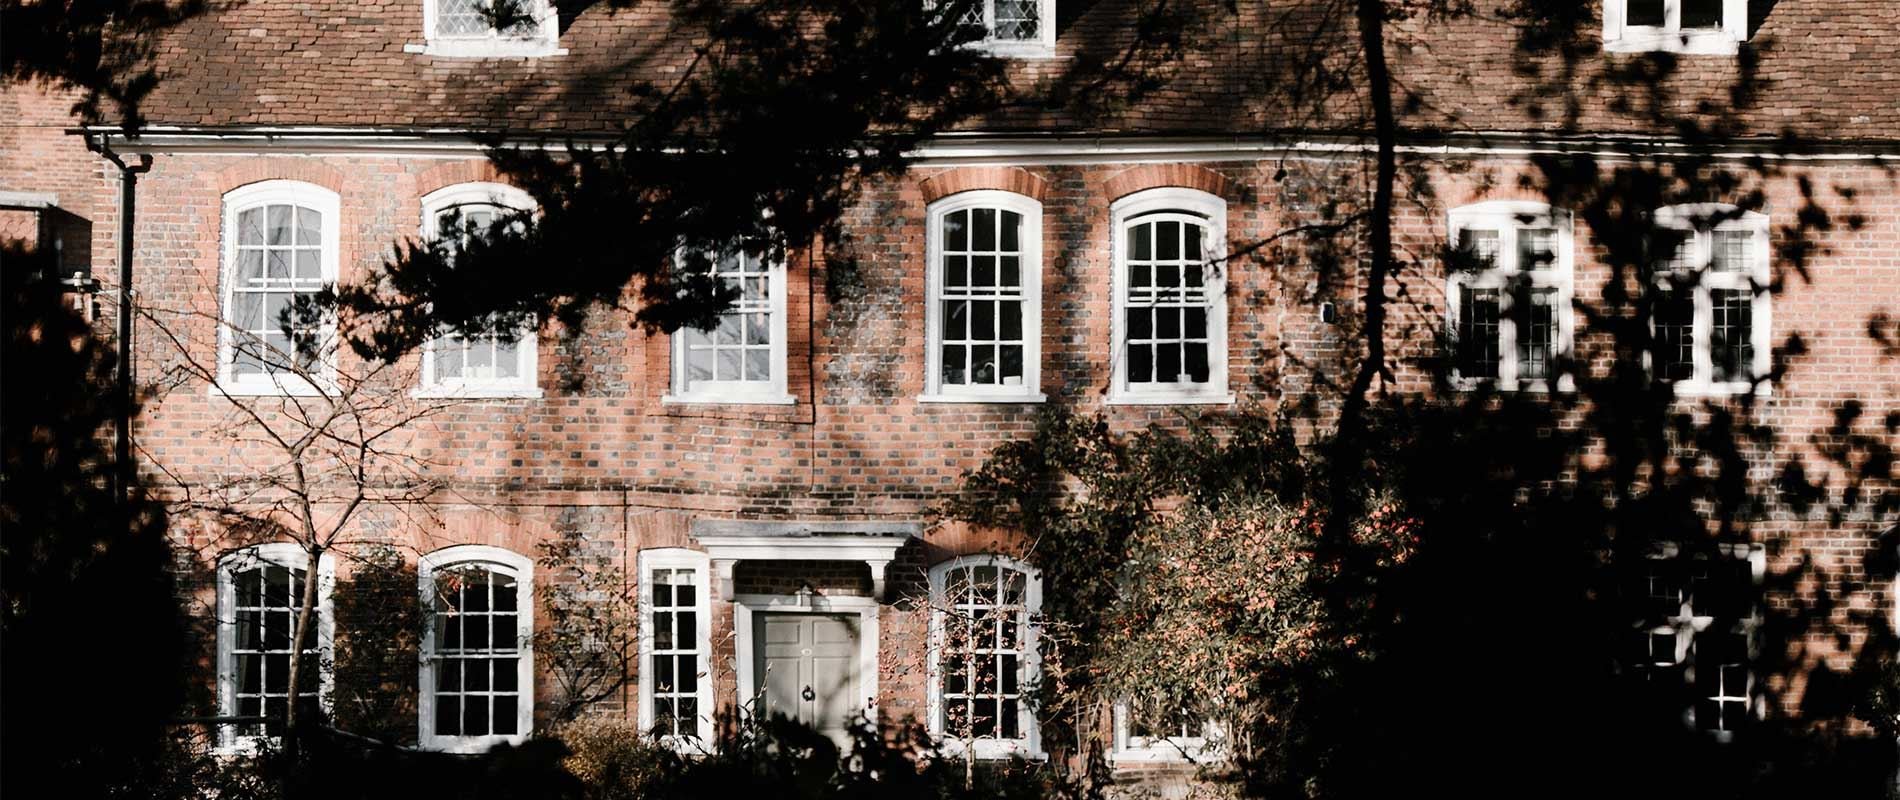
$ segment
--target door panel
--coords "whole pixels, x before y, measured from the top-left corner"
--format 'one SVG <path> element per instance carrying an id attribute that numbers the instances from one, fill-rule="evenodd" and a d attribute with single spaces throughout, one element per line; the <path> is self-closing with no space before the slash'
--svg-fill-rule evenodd
<path id="1" fill-rule="evenodd" d="M 858 616 L 848 616 L 767 612 L 755 616 L 756 668 L 761 695 L 758 707 L 765 715 L 780 714 L 814 727 L 844 744 L 848 741 L 848 729 L 867 700 L 860 696 Z"/>

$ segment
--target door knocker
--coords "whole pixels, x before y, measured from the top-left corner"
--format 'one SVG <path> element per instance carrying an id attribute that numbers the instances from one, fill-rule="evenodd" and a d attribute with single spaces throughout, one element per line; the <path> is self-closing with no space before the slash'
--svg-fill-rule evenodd
<path id="1" fill-rule="evenodd" d="M 815 694 L 812 688 L 808 684 L 802 691 L 801 696 L 803 700 L 808 702 L 815 699 Z"/>

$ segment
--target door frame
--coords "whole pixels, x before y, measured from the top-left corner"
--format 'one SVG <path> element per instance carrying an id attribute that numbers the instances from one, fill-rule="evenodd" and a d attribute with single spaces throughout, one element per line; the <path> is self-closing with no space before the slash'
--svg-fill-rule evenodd
<path id="1" fill-rule="evenodd" d="M 861 708 L 875 723 L 877 719 L 879 630 L 878 625 L 879 605 L 875 598 L 856 596 L 804 596 L 768 594 L 736 594 L 733 601 L 737 687 L 737 705 L 749 713 L 757 690 L 755 673 L 754 613 L 785 613 L 846 616 L 855 614 L 858 619 L 859 646 L 858 675 L 860 689 L 867 701 Z"/>

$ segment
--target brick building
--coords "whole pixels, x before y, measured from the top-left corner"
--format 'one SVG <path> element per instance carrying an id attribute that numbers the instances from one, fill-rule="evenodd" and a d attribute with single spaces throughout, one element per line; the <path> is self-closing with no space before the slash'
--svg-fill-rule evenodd
<path id="1" fill-rule="evenodd" d="M 1102 415 L 1117 430 L 1213 424 L 1244 410 L 1309 410 L 1323 428 L 1364 349 L 1364 256 L 1351 235 L 1334 251 L 1297 232 L 1341 225 L 1367 206 L 1372 160 L 1354 20 L 1325 4 L 1244 2 L 1198 14 L 1172 57 L 1145 64 L 1152 87 L 1088 110 L 1073 98 L 1013 106 L 923 148 L 910 175 L 869 188 L 844 219 L 858 274 L 828 274 L 814 246 L 776 265 L 729 257 L 718 268 L 748 292 L 718 332 L 656 335 L 605 309 L 574 330 L 547 324 L 520 341 L 450 337 L 375 380 L 393 396 L 440 405 L 399 444 L 443 484 L 416 511 L 366 510 L 346 539 L 394 546 L 424 581 L 457 570 L 454 625 L 425 635 L 413 741 L 460 750 L 520 738 L 546 718 L 550 679 L 504 632 L 532 630 L 538 544 L 576 537 L 639 585 L 643 647 L 638 679 L 604 709 L 676 738 L 710 737 L 713 711 L 755 696 L 833 728 L 860 707 L 932 727 L 979 719 L 968 746 L 980 757 L 1046 752 L 1020 689 L 1035 679 L 1032 625 L 1041 587 L 1016 532 L 975 529 L 928 513 L 996 446 L 1024 437 L 1051 403 Z M 1550 401 L 1572 430 L 1600 425 L 1601 389 L 1631 361 L 1671 412 L 1768 431 L 1738 447 L 1748 515 L 1708 514 L 1738 568 L 1705 571 L 1770 588 L 1760 609 L 1808 608 L 1820 596 L 1838 599 L 1773 674 L 1751 668 L 1761 609 L 1732 617 L 1697 606 L 1684 575 L 1652 581 L 1660 613 L 1630 669 L 1701 670 L 1687 725 L 1722 740 L 1755 718 L 1803 716 L 1806 681 L 1849 669 L 1892 620 L 1891 576 L 1870 569 L 1894 509 L 1856 496 L 1894 478 L 1871 454 L 1892 446 L 1900 389 L 1894 320 L 1900 313 L 1900 189 L 1895 186 L 1900 66 L 1889 53 L 1900 7 L 1838 0 L 1583 3 L 1556 19 L 1485 0 L 1476 13 L 1396 18 L 1386 29 L 1401 130 L 1396 272 L 1386 309 L 1390 396 L 1448 405 Z M 537 11 L 539 22 L 501 35 L 456 0 L 264 2 L 215 9 L 164 34 L 142 131 L 77 124 L 58 93 L 9 87 L 0 201 L 58 212 L 4 228 L 60 244 L 62 258 L 114 288 L 121 170 L 94 149 L 151 165 L 140 175 L 132 241 L 140 305 L 163 310 L 134 335 L 140 384 L 151 388 L 135 436 L 155 482 L 176 492 L 229 481 L 271 448 L 225 435 L 245 422 L 232 406 L 317 390 L 246 352 L 277 334 L 255 321 L 292 295 L 375 268 L 397 241 L 440 235 L 444 220 L 533 205 L 485 159 L 477 135 L 605 137 L 629 111 L 628 82 L 671 74 L 693 54 L 661 4 Z M 204 663 L 220 677 L 203 702 L 222 714 L 256 714 L 282 695 L 266 621 L 289 604 L 294 552 L 237 538 L 209 517 L 182 514 L 174 527 L 202 559 L 201 613 L 221 621 Z M 997 2 L 981 21 L 1018 90 L 1034 96 L 1132 46 L 1139 3 Z M 942 631 L 944 592 L 962 578 L 989 588 L 961 605 L 1003 609 L 1024 631 L 983 649 L 987 688 L 943 676 Z M 1670 244 L 1666 268 L 1635 278 L 1616 238 L 1634 223 Z M 1179 751 L 1118 721 L 1104 744 L 1120 764 L 1169 759 Z M 1631 351 L 1617 332 L 1631 294 L 1656 293 L 1646 347 Z M 1668 207 L 1626 208 L 1634 175 L 1653 176 Z M 1785 483 L 1791 464 L 1819 494 L 1798 510 Z M 1711 665 L 1715 634 L 1742 636 L 1744 653 Z M 180 366 L 194 359 L 214 366 L 222 392 Z M 1602 442 L 1575 456 L 1586 471 L 1604 458 Z M 1691 472 L 1722 457 L 1691 453 Z"/>

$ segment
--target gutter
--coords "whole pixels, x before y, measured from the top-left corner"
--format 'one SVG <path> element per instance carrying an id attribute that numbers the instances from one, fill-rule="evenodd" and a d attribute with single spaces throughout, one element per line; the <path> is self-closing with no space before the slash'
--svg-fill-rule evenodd
<path id="1" fill-rule="evenodd" d="M 1152 134 L 1107 132 L 951 132 L 934 137 L 906 155 L 922 166 L 1201 162 L 1250 160 L 1278 157 L 1330 158 L 1370 153 L 1373 146 L 1366 136 L 1335 131 L 1284 130 L 1249 133 Z M 95 126 L 68 131 L 115 141 L 124 153 L 158 153 L 336 155 L 455 158 L 483 157 L 493 147 L 554 151 L 615 148 L 612 134 L 534 134 L 472 128 L 424 127 L 353 128 L 329 126 L 145 126 L 134 136 L 115 126 Z M 1432 157 L 1526 157 L 1550 155 L 1587 156 L 1611 160 L 1713 157 L 1720 160 L 1900 164 L 1900 139 L 1809 141 L 1774 136 L 1697 142 L 1674 137 L 1631 134 L 1560 134 L 1518 131 L 1453 132 L 1416 130 L 1401 133 L 1399 154 Z"/>
<path id="2" fill-rule="evenodd" d="M 118 260 L 119 276 L 115 390 L 118 407 L 115 436 L 115 490 L 121 502 L 129 504 L 136 475 L 136 466 L 131 457 L 131 419 L 133 406 L 132 373 L 133 260 L 138 176 L 151 168 L 152 158 L 150 154 L 139 154 L 137 163 L 129 164 L 111 148 L 110 136 L 100 135 L 96 140 L 90 131 L 85 137 L 88 149 L 98 153 L 119 167 L 121 175 L 118 242 L 119 246 Z"/>

